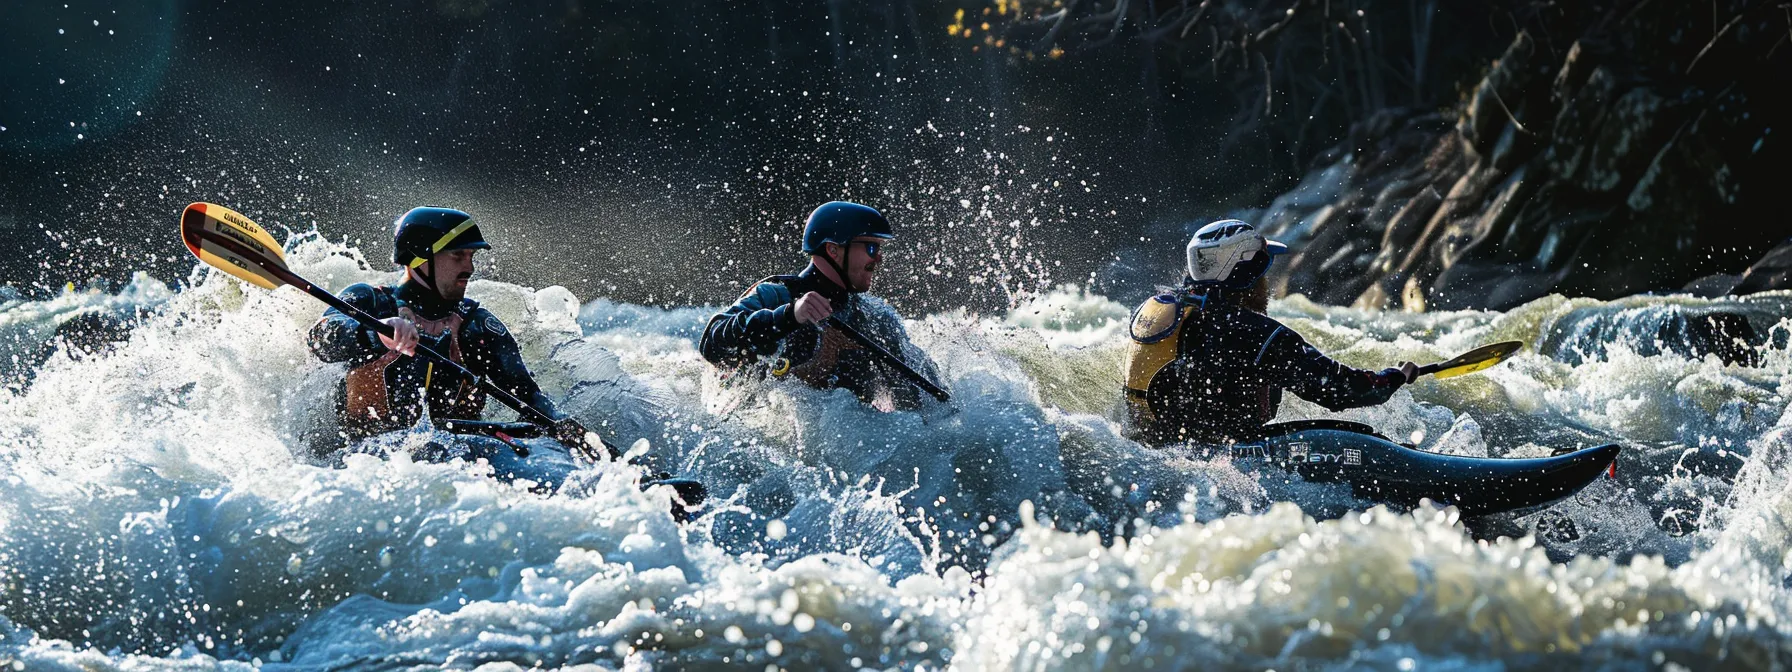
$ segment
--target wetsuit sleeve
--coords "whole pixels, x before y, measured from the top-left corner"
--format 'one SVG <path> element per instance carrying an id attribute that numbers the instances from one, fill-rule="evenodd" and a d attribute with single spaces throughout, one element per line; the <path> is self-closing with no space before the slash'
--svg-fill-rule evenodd
<path id="1" fill-rule="evenodd" d="M 512 394 L 529 405 L 556 419 L 562 418 L 555 406 L 538 385 L 524 362 L 519 345 L 507 329 L 490 327 L 494 324 L 500 324 L 495 317 L 482 309 L 472 317 L 485 326 L 478 338 L 477 351 L 471 359 L 475 373 L 485 377 L 498 387 Z"/>
<path id="2" fill-rule="evenodd" d="M 1324 355 L 1287 327 L 1278 327 L 1265 344 L 1258 359 L 1259 370 L 1265 373 L 1270 384 L 1283 388 L 1306 400 L 1335 411 L 1384 403 L 1406 382 L 1398 369 L 1391 368 L 1376 372 L 1346 366 Z"/>
<path id="3" fill-rule="evenodd" d="M 736 364 L 775 352 L 780 341 L 802 326 L 795 319 L 793 298 L 789 289 L 778 283 L 762 282 L 745 294 L 731 306 L 710 319 L 698 347 L 705 359 L 714 364 Z"/>
<path id="4" fill-rule="evenodd" d="M 320 360 L 327 363 L 375 359 L 388 351 L 373 330 L 363 326 L 353 318 L 333 308 L 329 308 L 309 332 L 308 343 L 312 353 Z M 371 285 L 355 284 L 343 290 L 338 296 L 347 303 L 377 316 L 379 312 L 377 292 Z"/>

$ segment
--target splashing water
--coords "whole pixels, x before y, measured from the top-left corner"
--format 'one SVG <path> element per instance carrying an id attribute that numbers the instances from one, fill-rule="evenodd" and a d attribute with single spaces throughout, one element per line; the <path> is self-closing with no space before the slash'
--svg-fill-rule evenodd
<path id="1" fill-rule="evenodd" d="M 1627 445 L 1617 476 L 1543 511 L 1462 521 L 1452 508 L 1399 512 L 1185 451 L 1146 449 L 1121 437 L 1118 418 L 1122 334 L 1129 308 L 1076 287 L 1040 294 L 997 319 L 948 311 L 908 322 L 912 337 L 937 360 L 956 401 L 914 413 L 876 414 L 846 394 L 777 385 L 758 390 L 721 383 L 694 349 L 709 308 L 649 308 L 477 280 L 469 292 L 508 323 L 545 388 L 571 412 L 623 445 L 645 439 L 659 467 L 706 481 L 714 499 L 707 516 L 681 527 L 670 519 L 665 494 L 634 488 L 635 473 L 614 465 L 586 466 L 553 496 L 491 478 L 489 464 L 416 462 L 410 452 L 448 438 L 423 427 L 381 438 L 391 456 L 352 455 L 333 468 L 311 452 L 334 435 L 331 393 L 343 370 L 311 359 L 302 336 L 322 307 L 293 289 L 265 292 L 210 272 L 176 293 L 144 276 L 117 294 L 72 291 L 46 302 L 0 296 L 0 375 L 0 661 L 21 669 L 411 669 L 590 665 L 599 668 L 1261 669 L 1487 667 L 1781 667 L 1792 659 L 1792 527 L 1789 294 L 1718 300 L 1642 296 L 1611 303 L 1550 297 L 1505 313 L 1384 314 L 1280 300 L 1272 312 L 1324 350 L 1355 366 L 1440 359 L 1485 342 L 1520 338 L 1540 347 L 1479 375 L 1416 384 L 1381 407 L 1336 414 L 1444 453 L 1522 457 L 1613 440 Z M 289 246 L 294 269 L 333 288 L 392 277 L 371 270 L 357 250 L 307 236 Z M 1694 315 L 1752 329 L 1745 358 L 1677 338 Z M 102 348 L 58 345 L 56 331 L 80 313 L 132 313 Z M 1319 408 L 1291 399 L 1282 419 L 1328 417 Z"/>

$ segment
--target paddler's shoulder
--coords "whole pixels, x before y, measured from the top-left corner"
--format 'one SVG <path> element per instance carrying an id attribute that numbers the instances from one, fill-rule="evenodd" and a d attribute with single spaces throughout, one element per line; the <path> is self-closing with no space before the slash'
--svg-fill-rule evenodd
<path id="1" fill-rule="evenodd" d="M 766 285 L 787 286 L 799 280 L 802 276 L 791 274 L 784 275 L 774 275 L 768 276 L 754 283 L 754 287 Z"/>
<path id="2" fill-rule="evenodd" d="M 337 295 L 342 298 L 361 297 L 371 297 L 377 294 L 391 292 L 391 288 L 373 285 L 369 283 L 354 283 L 343 289 Z"/>
<path id="3" fill-rule="evenodd" d="M 1281 334 L 1298 335 L 1279 321 L 1263 313 L 1233 303 L 1222 305 L 1217 305 L 1210 309 L 1207 322 L 1217 328 L 1244 335 L 1249 335 L 1265 339 Z"/>
<path id="4" fill-rule="evenodd" d="M 1129 327 L 1129 335 L 1133 340 L 1143 344 L 1148 344 L 1161 341 L 1176 333 L 1185 310 L 1183 302 L 1175 293 L 1163 292 L 1148 298 L 1133 311 Z"/>
<path id="5" fill-rule="evenodd" d="M 773 275 L 756 282 L 745 291 L 737 301 L 737 305 L 752 310 L 774 307 L 792 302 L 792 291 L 789 285 L 793 281 L 797 280 L 799 276 L 789 275 Z"/>
<path id="6" fill-rule="evenodd" d="M 508 329 L 500 318 L 471 299 L 463 299 L 456 311 L 463 316 L 463 320 L 468 329 L 480 331 L 493 335 L 500 336 L 510 335 Z"/>
<path id="7" fill-rule="evenodd" d="M 382 309 L 389 304 L 393 303 L 393 289 L 389 287 L 378 286 L 367 283 L 355 283 L 336 293 L 339 298 L 364 310 L 373 311 Z"/>

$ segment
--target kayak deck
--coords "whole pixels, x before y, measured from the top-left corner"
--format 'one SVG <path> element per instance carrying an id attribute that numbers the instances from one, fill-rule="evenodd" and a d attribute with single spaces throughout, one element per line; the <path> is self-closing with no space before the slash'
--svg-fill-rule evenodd
<path id="1" fill-rule="evenodd" d="M 1554 456 L 1533 458 L 1486 458 L 1431 453 L 1397 444 L 1359 424 L 1324 422 L 1270 426 L 1271 436 L 1261 441 L 1233 446 L 1235 457 L 1259 458 L 1313 483 L 1348 483 L 1356 497 L 1410 508 L 1424 499 L 1457 507 L 1467 515 L 1485 515 L 1545 505 L 1574 494 L 1609 470 L 1622 448 L 1613 443 Z"/>

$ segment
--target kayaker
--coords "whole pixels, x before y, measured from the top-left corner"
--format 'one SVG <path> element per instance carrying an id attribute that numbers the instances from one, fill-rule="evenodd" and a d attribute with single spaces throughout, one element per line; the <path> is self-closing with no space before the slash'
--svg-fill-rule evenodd
<path id="1" fill-rule="evenodd" d="M 909 342 L 900 318 L 887 303 L 868 294 L 894 234 L 886 218 L 874 208 L 855 203 L 836 201 L 822 204 L 808 216 L 801 249 L 810 256 L 810 264 L 798 274 L 767 277 L 746 291 L 734 304 L 709 320 L 700 343 L 701 354 L 731 379 L 789 376 L 821 389 L 845 388 L 869 405 L 883 411 L 918 409 L 922 391 L 827 321 L 834 315 L 907 361 L 931 379 L 938 379 L 933 361 Z"/>
<path id="2" fill-rule="evenodd" d="M 1282 243 L 1269 241 L 1248 222 L 1222 219 L 1200 228 L 1186 246 L 1187 272 L 1182 286 L 1147 299 L 1132 315 L 1125 369 L 1130 428 L 1136 438 L 1153 446 L 1179 442 L 1222 443 L 1251 440 L 1276 416 L 1284 390 L 1334 411 L 1383 403 L 1417 374 L 1418 367 L 1410 362 L 1376 372 L 1347 367 L 1323 355 L 1295 332 L 1266 315 L 1268 295 L 1263 278 L 1274 257 L 1288 251 Z"/>
<path id="3" fill-rule="evenodd" d="M 487 396 L 470 380 L 428 358 L 415 356 L 416 345 L 424 343 L 552 417 L 561 417 L 525 367 L 518 344 L 501 320 L 465 295 L 476 251 L 491 249 L 471 215 L 458 209 L 418 206 L 395 221 L 393 262 L 404 269 L 404 281 L 394 288 L 355 283 L 338 296 L 395 328 L 393 337 L 382 336 L 332 307 L 309 332 L 309 345 L 315 356 L 326 363 L 347 362 L 349 368 L 337 400 L 342 430 L 352 440 L 410 426 L 419 419 L 425 402 L 433 422 L 451 419 L 480 420 Z M 562 417 L 554 435 L 569 442 L 586 433 L 576 421 Z"/>

